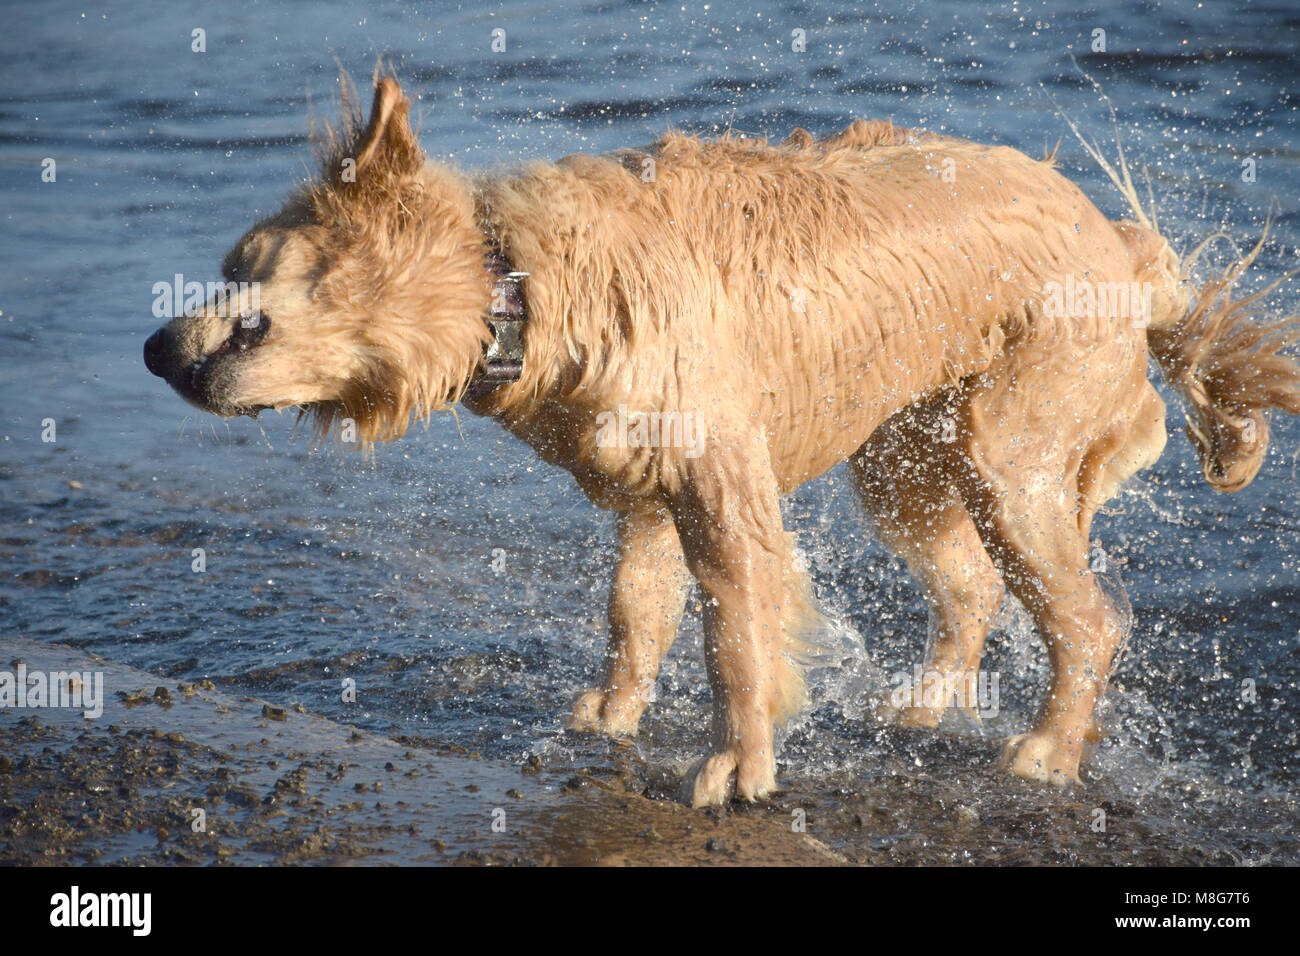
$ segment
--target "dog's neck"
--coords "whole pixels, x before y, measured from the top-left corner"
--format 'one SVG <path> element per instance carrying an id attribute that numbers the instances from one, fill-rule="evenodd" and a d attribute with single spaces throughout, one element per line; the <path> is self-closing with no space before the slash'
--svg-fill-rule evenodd
<path id="1" fill-rule="evenodd" d="M 528 273 L 515 270 L 493 236 L 489 236 L 485 265 L 493 280 L 492 295 L 487 322 L 494 339 L 484 349 L 483 369 L 469 384 L 466 395 L 471 401 L 485 397 L 499 386 L 518 381 L 522 375 L 524 350 L 523 345 L 523 331 L 527 318 L 526 303 L 521 285 Z"/>

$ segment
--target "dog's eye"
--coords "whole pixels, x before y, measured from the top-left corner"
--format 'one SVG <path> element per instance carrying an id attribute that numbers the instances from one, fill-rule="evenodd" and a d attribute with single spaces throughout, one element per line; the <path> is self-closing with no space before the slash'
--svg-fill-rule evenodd
<path id="1" fill-rule="evenodd" d="M 270 319 L 265 313 L 257 312 L 241 316 L 237 322 L 231 337 L 231 344 L 242 351 L 259 344 L 265 339 L 270 327 Z"/>

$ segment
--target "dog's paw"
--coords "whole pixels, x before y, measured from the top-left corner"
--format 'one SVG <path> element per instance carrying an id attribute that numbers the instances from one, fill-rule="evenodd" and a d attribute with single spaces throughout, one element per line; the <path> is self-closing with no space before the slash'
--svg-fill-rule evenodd
<path id="1" fill-rule="evenodd" d="M 695 764 L 682 782 L 681 799 L 696 808 L 724 804 L 735 798 L 753 802 L 761 799 L 776 790 L 774 765 L 770 756 L 751 757 L 734 750 L 727 750 L 706 756 Z"/>
<path id="2" fill-rule="evenodd" d="M 602 731 L 601 720 L 604 699 L 601 691 L 593 688 L 582 693 L 575 704 L 570 718 L 566 726 L 569 730 L 585 733 L 598 733 Z"/>
<path id="3" fill-rule="evenodd" d="M 1078 775 L 1080 756 L 1078 751 L 1071 753 L 1049 734 L 1035 731 L 1030 733 L 1013 736 L 1007 740 L 1000 763 L 1003 768 L 1018 776 L 1028 780 L 1062 787 L 1081 782 Z"/>
<path id="4" fill-rule="evenodd" d="M 572 714 L 567 724 L 567 729 L 577 732 L 603 734 L 614 737 L 631 737 L 636 735 L 640 716 L 640 709 L 634 713 L 625 708 L 614 706 L 602 690 L 593 688 L 583 693 L 575 703 Z"/>

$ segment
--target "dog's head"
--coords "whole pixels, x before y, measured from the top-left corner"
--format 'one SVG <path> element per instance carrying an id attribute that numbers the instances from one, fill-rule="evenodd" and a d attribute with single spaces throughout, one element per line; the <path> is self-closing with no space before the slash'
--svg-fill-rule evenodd
<path id="1" fill-rule="evenodd" d="M 468 184 L 452 171 L 428 163 L 409 124 L 409 104 L 395 79 L 377 76 L 370 118 L 364 126 L 357 100 L 344 81 L 344 122 L 322 142 L 322 169 L 318 178 L 295 191 L 280 212 L 258 223 L 237 242 L 223 263 L 224 284 L 203 306 L 177 316 L 147 339 L 144 350 L 146 366 L 194 405 L 223 416 L 256 415 L 261 409 L 298 406 L 313 414 L 320 430 L 350 418 L 361 441 L 384 440 L 402 435 L 414 414 L 421 417 L 456 400 L 471 378 L 490 334 L 485 323 L 492 284 L 484 262 L 484 243 Z"/>

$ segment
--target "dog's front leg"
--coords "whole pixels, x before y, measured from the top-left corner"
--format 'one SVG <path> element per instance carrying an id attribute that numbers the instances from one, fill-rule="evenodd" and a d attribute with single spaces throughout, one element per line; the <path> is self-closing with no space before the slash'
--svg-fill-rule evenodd
<path id="1" fill-rule="evenodd" d="M 577 701 L 568 728 L 617 736 L 635 736 L 640 718 L 651 699 L 661 660 L 676 639 L 689 579 L 676 529 L 669 511 L 657 503 L 620 514 L 619 525 L 619 559 L 609 598 L 610 639 L 603 687 L 586 691 Z"/>
<path id="2" fill-rule="evenodd" d="M 696 807 L 726 802 L 734 776 L 736 796 L 755 801 L 775 789 L 773 726 L 794 699 L 802 697 L 802 676 L 787 653 L 781 613 L 788 603 L 783 573 L 786 554 L 776 483 L 765 442 L 760 436 L 711 432 L 708 453 L 682 467 L 683 480 L 670 502 L 688 567 L 705 593 L 704 628 L 706 663 L 713 696 L 713 737 L 710 752 L 696 765 L 683 783 L 683 797 Z"/>

